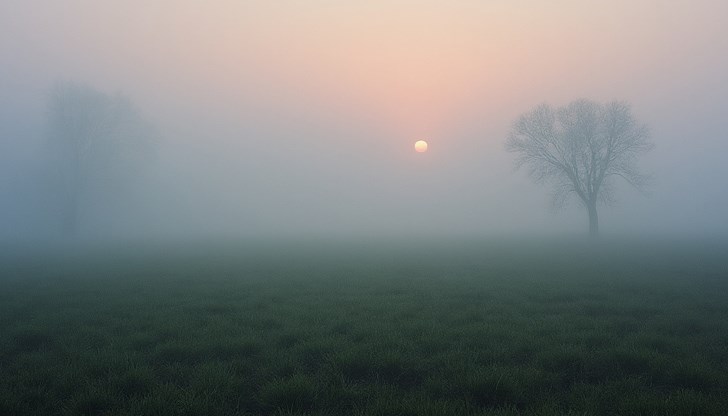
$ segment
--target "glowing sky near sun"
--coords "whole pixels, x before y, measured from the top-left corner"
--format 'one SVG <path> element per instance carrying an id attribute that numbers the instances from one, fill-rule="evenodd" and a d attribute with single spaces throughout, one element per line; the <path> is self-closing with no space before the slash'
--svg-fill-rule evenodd
<path id="1" fill-rule="evenodd" d="M 658 69 L 672 74 L 702 64 L 681 59 L 672 51 L 692 49 L 691 54 L 705 60 L 727 42 L 719 36 L 724 14 L 718 1 L 700 9 L 693 2 L 625 1 L 593 2 L 563 1 L 418 1 L 410 0 L 346 2 L 328 0 L 292 1 L 130 1 L 111 3 L 73 0 L 61 2 L 49 1 L 38 7 L 12 1 L 1 6 L 3 27 L 14 36 L 1 36 L 0 47 L 18 57 L 37 64 L 48 63 L 62 76 L 85 73 L 103 83 L 132 76 L 158 88 L 177 89 L 182 83 L 190 95 L 210 94 L 233 104 L 255 97 L 260 105 L 290 111 L 308 111 L 313 108 L 332 109 L 339 115 L 374 118 L 380 125 L 409 135 L 438 130 L 451 119 L 486 101 L 494 108 L 535 95 L 560 99 L 560 85 L 567 89 L 566 98 L 572 98 L 574 88 L 589 93 L 628 89 L 634 75 Z"/>
<path id="2" fill-rule="evenodd" d="M 352 1 L 131 0 L 119 1 L 75 0 L 1 0 L 0 5 L 0 162 L 6 179 L 21 177 L 11 169 L 38 164 L 30 137 L 40 137 L 47 89 L 56 80 L 76 80 L 108 92 L 123 91 L 151 116 L 165 135 L 159 168 L 185 196 L 192 221 L 205 211 L 227 230 L 229 223 L 345 227 L 396 229 L 400 224 L 428 225 L 443 230 L 514 226 L 531 229 L 542 224 L 559 230 L 580 212 L 564 214 L 560 223 L 543 206 L 548 204 L 548 190 L 513 172 L 513 159 L 503 151 L 503 142 L 515 117 L 545 101 L 557 106 L 582 97 L 600 101 L 619 99 L 631 102 L 638 117 L 652 128 L 657 147 L 644 166 L 668 185 L 657 186 L 651 199 L 628 196 L 631 201 L 604 213 L 607 224 L 612 211 L 640 226 L 645 218 L 670 226 L 684 222 L 684 212 L 691 212 L 709 228 L 721 221 L 728 197 L 711 191 L 724 188 L 728 97 L 728 2 L 716 0 L 553 0 L 386 0 Z M 424 156 L 413 151 L 413 141 L 423 137 L 433 146 Z M 285 209 L 292 205 L 298 206 L 295 216 Z M 427 188 L 412 187 L 412 183 L 427 183 Z M 167 196 L 178 207 L 179 196 Z"/>

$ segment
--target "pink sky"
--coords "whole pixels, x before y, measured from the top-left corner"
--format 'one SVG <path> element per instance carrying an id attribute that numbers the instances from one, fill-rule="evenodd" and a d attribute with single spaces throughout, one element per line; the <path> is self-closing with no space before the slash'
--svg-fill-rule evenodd
<path id="1" fill-rule="evenodd" d="M 424 200 L 448 201 L 465 228 L 482 216 L 494 218 L 506 211 L 523 216 L 511 222 L 549 221 L 549 214 L 531 214 L 524 206 L 543 212 L 547 193 L 511 171 L 511 158 L 503 151 L 503 140 L 514 117 L 544 101 L 559 105 L 580 97 L 630 100 L 638 116 L 652 127 L 657 149 L 645 163 L 667 183 L 656 188 L 654 198 L 625 205 L 617 215 L 639 217 L 680 199 L 684 189 L 671 186 L 679 181 L 699 207 L 717 197 L 691 184 L 726 174 L 714 156 L 726 150 L 728 102 L 728 3 L 721 1 L 434 1 L 430 0 L 344 1 L 135 0 L 108 2 L 93 0 L 36 1 L 4 0 L 0 5 L 0 96 L 14 98 L 0 107 L 4 119 L 31 118 L 42 110 L 44 92 L 55 79 L 74 79 L 107 91 L 123 90 L 163 126 L 177 153 L 207 154 L 227 176 L 271 158 L 264 168 L 291 166 L 306 170 L 313 160 L 319 188 L 350 192 L 351 206 L 373 199 L 380 211 L 392 195 L 401 194 L 401 213 L 422 205 Z M 430 143 L 429 162 L 413 162 L 412 142 L 425 137 Z M 268 190 L 272 202 L 302 184 L 271 181 Z M 407 196 L 413 175 L 433 184 L 427 196 Z M 425 214 L 447 221 L 453 211 L 432 207 Z M 677 209 L 659 220 L 666 223 L 681 217 Z M 339 190 L 332 177 L 347 178 Z M 728 197 L 718 196 L 718 207 L 728 204 Z M 481 196 L 473 196 L 471 189 L 480 189 Z M 697 162 L 682 163 L 684 155 Z"/>

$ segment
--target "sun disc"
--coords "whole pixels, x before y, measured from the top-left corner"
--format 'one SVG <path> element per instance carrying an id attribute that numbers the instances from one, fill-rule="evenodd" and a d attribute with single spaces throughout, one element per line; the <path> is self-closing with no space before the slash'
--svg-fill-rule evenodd
<path id="1" fill-rule="evenodd" d="M 426 141 L 422 140 L 417 140 L 414 145 L 416 152 L 422 153 L 427 151 L 428 149 L 428 144 Z"/>

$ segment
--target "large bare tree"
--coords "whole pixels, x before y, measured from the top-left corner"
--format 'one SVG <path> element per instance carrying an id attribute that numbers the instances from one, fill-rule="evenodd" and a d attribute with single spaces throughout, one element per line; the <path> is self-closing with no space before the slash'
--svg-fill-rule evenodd
<path id="1" fill-rule="evenodd" d="M 82 203 L 101 195 L 120 194 L 129 181 L 148 161 L 155 133 L 153 125 L 145 119 L 129 99 L 120 94 L 108 95 L 89 86 L 70 82 L 63 82 L 55 85 L 50 92 L 48 107 L 48 135 L 54 156 L 59 207 L 64 231 L 68 234 L 75 234 L 78 226 Z"/>
<path id="2" fill-rule="evenodd" d="M 521 116 L 514 122 L 506 143 L 506 149 L 516 154 L 516 166 L 527 168 L 530 175 L 537 183 L 546 183 L 554 186 L 554 206 L 562 206 L 571 196 L 576 195 L 587 211 L 589 220 L 589 232 L 593 237 L 598 234 L 599 227 L 597 207 L 599 202 L 611 202 L 613 198 L 613 179 L 620 178 L 639 189 L 644 189 L 649 178 L 639 171 L 637 164 L 639 156 L 652 148 L 647 127 L 634 118 L 629 104 L 617 101 L 604 104 L 582 99 L 556 109 L 544 104 Z"/>

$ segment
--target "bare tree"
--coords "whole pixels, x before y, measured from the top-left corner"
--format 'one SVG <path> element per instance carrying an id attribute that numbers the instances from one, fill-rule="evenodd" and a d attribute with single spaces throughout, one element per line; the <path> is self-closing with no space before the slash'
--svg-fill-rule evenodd
<path id="1" fill-rule="evenodd" d="M 48 134 L 56 168 L 60 211 L 64 231 L 69 234 L 76 234 L 82 203 L 100 192 L 113 193 L 122 191 L 129 178 L 133 176 L 148 162 L 155 131 L 153 125 L 147 121 L 129 99 L 119 94 L 108 95 L 85 85 L 73 83 L 57 83 L 50 93 L 48 107 Z"/>
<path id="2" fill-rule="evenodd" d="M 629 104 L 617 101 L 603 104 L 581 99 L 557 109 L 544 104 L 521 116 L 514 122 L 506 144 L 506 150 L 517 154 L 516 167 L 527 167 L 531 177 L 538 183 L 547 183 L 554 186 L 554 202 L 557 207 L 563 205 L 572 195 L 576 195 L 587 211 L 589 220 L 589 234 L 596 237 L 599 227 L 597 208 L 598 202 L 611 202 L 613 198 L 613 178 L 621 178 L 642 191 L 646 185 L 649 178 L 637 169 L 638 157 L 652 148 L 647 127 L 634 118 Z"/>

